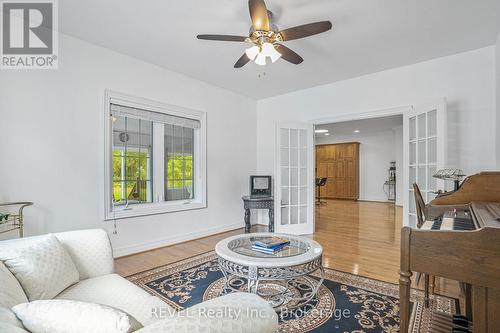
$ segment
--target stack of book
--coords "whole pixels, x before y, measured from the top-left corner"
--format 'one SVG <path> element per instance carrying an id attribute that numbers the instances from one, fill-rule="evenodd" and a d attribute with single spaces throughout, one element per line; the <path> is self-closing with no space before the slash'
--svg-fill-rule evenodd
<path id="1" fill-rule="evenodd" d="M 289 244 L 290 242 L 286 239 L 278 237 L 272 237 L 268 238 L 264 238 L 252 241 L 252 250 L 263 253 L 272 254 L 273 254 L 279 251 Z"/>

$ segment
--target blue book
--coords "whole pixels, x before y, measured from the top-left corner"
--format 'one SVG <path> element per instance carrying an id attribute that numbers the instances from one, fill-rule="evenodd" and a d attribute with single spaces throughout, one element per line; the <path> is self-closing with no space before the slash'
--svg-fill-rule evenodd
<path id="1" fill-rule="evenodd" d="M 269 254 L 273 254 L 277 251 L 272 251 L 266 250 L 259 248 L 252 248 L 253 251 L 263 253 Z"/>
<path id="2" fill-rule="evenodd" d="M 285 244 L 289 244 L 289 240 L 279 237 L 272 237 L 270 238 L 258 238 L 252 242 L 254 243 L 252 244 L 265 248 L 272 248 Z"/>
<path id="3" fill-rule="evenodd" d="M 252 245 L 252 249 L 256 251 L 267 253 L 271 253 L 272 254 L 278 251 L 287 245 L 285 242 L 284 244 L 280 244 L 272 247 L 271 248 L 259 246 L 260 245 L 254 244 Z"/>

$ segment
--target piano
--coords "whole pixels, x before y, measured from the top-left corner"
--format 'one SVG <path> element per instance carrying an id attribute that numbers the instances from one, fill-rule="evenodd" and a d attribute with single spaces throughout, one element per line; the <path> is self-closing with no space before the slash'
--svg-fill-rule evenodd
<path id="1" fill-rule="evenodd" d="M 471 285 L 471 315 L 472 325 L 469 332 L 500 332 L 500 172 L 483 172 L 466 178 L 458 190 L 440 195 L 426 205 L 426 220 L 420 229 L 403 227 L 401 233 L 400 288 L 400 332 L 408 332 L 409 322 L 411 277 L 414 271 L 463 282 Z M 452 331 L 451 318 L 450 325 L 448 332 Z"/>

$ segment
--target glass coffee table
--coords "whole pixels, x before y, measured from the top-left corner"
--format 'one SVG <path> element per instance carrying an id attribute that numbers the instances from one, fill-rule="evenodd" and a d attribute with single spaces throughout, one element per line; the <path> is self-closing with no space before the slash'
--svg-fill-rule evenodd
<path id="1" fill-rule="evenodd" d="M 230 237 L 218 242 L 215 248 L 220 268 L 223 273 L 225 281 L 224 291 L 245 291 L 257 294 L 268 300 L 277 311 L 299 307 L 315 298 L 319 288 L 324 280 L 324 270 L 322 264 L 322 248 L 320 244 L 313 240 L 304 237 L 292 235 L 271 233 L 253 233 Z M 288 240 L 291 243 L 275 254 L 270 254 L 253 251 L 251 247 L 253 241 L 272 237 L 280 237 Z M 319 272 L 319 278 L 314 278 L 309 275 L 317 271 Z"/>

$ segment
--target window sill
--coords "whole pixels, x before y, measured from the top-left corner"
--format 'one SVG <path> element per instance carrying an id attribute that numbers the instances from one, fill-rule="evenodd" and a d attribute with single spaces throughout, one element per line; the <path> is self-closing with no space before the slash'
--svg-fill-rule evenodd
<path id="1" fill-rule="evenodd" d="M 202 209 L 207 207 L 206 203 L 202 202 L 193 201 L 191 202 L 182 201 L 178 202 L 158 203 L 145 204 L 128 206 L 127 208 L 122 207 L 118 206 L 113 208 L 114 210 L 106 213 L 105 220 L 121 219 L 168 213 L 191 210 Z"/>

